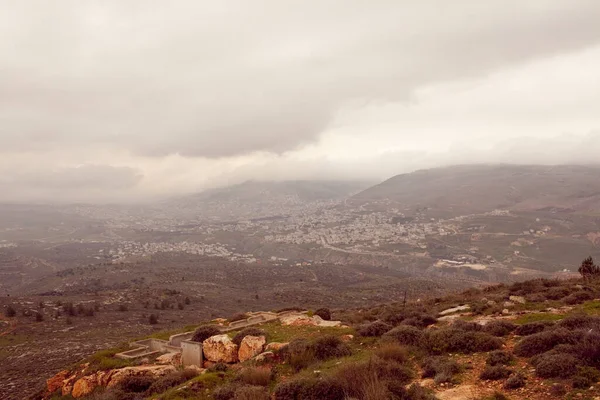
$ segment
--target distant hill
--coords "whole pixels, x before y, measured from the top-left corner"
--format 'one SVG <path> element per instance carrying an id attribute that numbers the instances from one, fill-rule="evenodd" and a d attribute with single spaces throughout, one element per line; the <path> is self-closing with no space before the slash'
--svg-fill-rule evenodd
<path id="1" fill-rule="evenodd" d="M 353 195 L 370 186 L 373 183 L 358 181 L 249 181 L 226 187 L 211 189 L 195 194 L 180 197 L 169 200 L 166 204 L 182 211 L 190 211 L 199 212 L 204 215 L 224 217 L 241 217 L 245 216 L 260 217 L 284 214 L 318 203 L 336 202 Z"/>
<path id="2" fill-rule="evenodd" d="M 431 210 L 454 214 L 487 212 L 496 209 L 506 209 L 526 211 L 549 210 L 595 212 L 600 211 L 600 166 L 580 166 L 568 165 L 564 166 L 480 165 L 463 165 L 424 170 L 398 175 L 353 196 L 352 202 L 357 204 L 374 203 L 390 203 L 413 210 L 425 207 Z"/>

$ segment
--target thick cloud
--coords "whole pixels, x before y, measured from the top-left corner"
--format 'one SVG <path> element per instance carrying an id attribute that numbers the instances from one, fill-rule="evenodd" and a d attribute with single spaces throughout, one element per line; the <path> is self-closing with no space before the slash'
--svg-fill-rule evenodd
<path id="1" fill-rule="evenodd" d="M 140 155 L 161 156 L 176 153 L 187 156 L 222 157 L 259 151 L 284 152 L 317 140 L 341 109 L 357 102 L 408 101 L 416 88 L 434 82 L 482 75 L 516 63 L 586 47 L 600 41 L 599 6 L 596 0 L 491 1 L 385 1 L 338 0 L 184 1 L 162 2 L 102 0 L 53 2 L 24 0 L 3 2 L 0 20 L 0 133 L 4 151 L 39 149 L 68 146 L 114 145 Z"/>
<path id="2" fill-rule="evenodd" d="M 138 199 L 183 192 L 250 179 L 380 179 L 412 169 L 467 162 L 590 162 L 600 150 L 596 133 L 600 127 L 600 80 L 596 79 L 600 64 L 600 3 L 595 0 L 455 0 L 373 0 L 236 0 L 206 1 L 178 0 L 163 2 L 103 0 L 21 1 L 0 0 L 0 201 L 8 199 Z"/>

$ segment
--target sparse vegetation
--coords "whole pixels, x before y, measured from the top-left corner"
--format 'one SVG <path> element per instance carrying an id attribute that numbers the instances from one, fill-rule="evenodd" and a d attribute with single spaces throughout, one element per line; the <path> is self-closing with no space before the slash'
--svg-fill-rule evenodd
<path id="1" fill-rule="evenodd" d="M 499 380 L 508 378 L 512 372 L 511 370 L 502 365 L 497 365 L 493 366 L 487 365 L 481 373 L 480 375 L 480 379 L 485 380 Z"/>
<path id="2" fill-rule="evenodd" d="M 217 335 L 218 335 L 222 332 L 216 326 L 210 325 L 206 325 L 198 328 L 197 329 L 194 333 L 192 337 L 192 341 L 201 342 L 202 342 L 210 337 Z"/>

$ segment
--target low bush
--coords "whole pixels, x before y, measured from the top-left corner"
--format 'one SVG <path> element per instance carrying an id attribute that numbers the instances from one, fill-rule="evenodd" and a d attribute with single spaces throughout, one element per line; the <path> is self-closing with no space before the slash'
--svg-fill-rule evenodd
<path id="1" fill-rule="evenodd" d="M 496 391 L 490 396 L 485 397 L 483 400 L 509 400 L 509 398 L 507 396 L 500 392 Z"/>
<path id="2" fill-rule="evenodd" d="M 550 321 L 540 321 L 536 322 L 532 322 L 521 325 L 516 328 L 515 334 L 521 336 L 527 336 L 541 332 L 550 328 L 554 326 L 554 323 Z"/>
<path id="3" fill-rule="evenodd" d="M 581 331 L 572 331 L 565 329 L 553 329 L 555 330 L 545 331 L 525 337 L 514 347 L 514 352 L 517 356 L 526 357 L 530 357 L 535 355 L 544 353 L 552 349 L 559 344 L 574 344 L 580 341 L 583 335 Z"/>
<path id="4" fill-rule="evenodd" d="M 483 327 L 483 331 L 490 334 L 494 336 L 501 337 L 506 336 L 515 330 L 516 326 L 512 323 L 507 321 L 501 320 L 495 320 L 490 322 Z"/>
<path id="5" fill-rule="evenodd" d="M 578 329 L 600 329 L 600 318 L 598 317 L 590 316 L 583 313 L 568 316 L 557 323 L 557 326 L 563 328 L 571 330 Z"/>
<path id="6" fill-rule="evenodd" d="M 149 387 L 146 392 L 147 395 L 158 394 L 162 393 L 171 388 L 179 385 L 197 376 L 197 373 L 194 371 L 186 370 L 174 372 L 159 378 L 152 383 Z"/>
<path id="7" fill-rule="evenodd" d="M 487 365 L 481 373 L 479 377 L 482 380 L 499 380 L 507 378 L 511 375 L 512 371 L 508 369 L 502 365 L 491 366 Z"/>
<path id="8" fill-rule="evenodd" d="M 502 365 L 507 365 L 511 363 L 514 359 L 513 355 L 508 352 L 500 350 L 496 350 L 489 353 L 486 360 L 486 364 L 491 366 Z"/>
<path id="9" fill-rule="evenodd" d="M 247 368 L 243 368 L 238 374 L 236 378 L 239 381 L 247 385 L 256 386 L 268 386 L 271 381 L 271 370 L 267 368 L 253 367 L 249 367 Z"/>
<path id="10" fill-rule="evenodd" d="M 387 388 L 388 392 L 392 389 L 390 385 L 405 385 L 413 379 L 413 371 L 407 366 L 391 360 L 385 360 L 373 356 L 370 360 L 356 363 L 350 363 L 342 365 L 335 373 L 335 380 L 340 384 L 347 396 L 354 398 L 369 398 L 367 394 L 372 394 L 378 387 L 380 391 Z M 389 396 L 383 398 L 389 398 Z"/>
<path id="11" fill-rule="evenodd" d="M 464 320 L 458 319 L 453 322 L 451 326 L 453 329 L 457 329 L 465 331 L 482 331 L 484 327 L 483 325 L 473 322 L 466 321 Z"/>
<path id="12" fill-rule="evenodd" d="M 503 385 L 504 389 L 510 389 L 510 390 L 524 387 L 526 383 L 526 378 L 522 373 L 518 372 L 509 376 L 509 377 Z"/>
<path id="13" fill-rule="evenodd" d="M 268 341 L 268 335 L 266 331 L 257 327 L 249 327 L 244 329 L 239 332 L 233 337 L 232 341 L 239 346 L 244 338 L 247 336 L 264 336 Z"/>
<path id="14" fill-rule="evenodd" d="M 395 343 L 384 343 L 378 348 L 373 352 L 376 356 L 384 360 L 392 360 L 399 363 L 405 363 L 408 359 L 408 353 L 406 349 L 402 346 Z"/>
<path id="15" fill-rule="evenodd" d="M 308 379 L 296 379 L 283 382 L 277 385 L 274 390 L 274 400 L 344 400 L 345 396 L 344 391 L 340 384 L 333 380 L 327 379 Z"/>
<path id="16" fill-rule="evenodd" d="M 330 309 L 326 308 L 318 308 L 314 313 L 314 315 L 316 315 L 327 321 L 331 320 L 331 313 Z"/>
<path id="17" fill-rule="evenodd" d="M 591 367 L 579 367 L 577 372 L 575 376 L 573 376 L 572 384 L 574 388 L 579 389 L 587 389 L 591 386 L 596 384 L 600 379 L 600 372 L 598 369 Z"/>
<path id="18" fill-rule="evenodd" d="M 486 352 L 498 349 L 503 345 L 501 340 L 486 333 L 480 332 L 467 331 L 451 329 L 442 329 L 429 331 L 423 340 L 423 348 L 430 353 L 435 354 L 439 354 L 451 352 L 470 354 L 476 352 Z"/>
<path id="19" fill-rule="evenodd" d="M 424 328 L 431 325 L 435 324 L 438 319 L 431 315 L 422 313 L 415 313 L 410 316 L 404 319 L 400 324 L 405 325 L 414 326 L 418 328 Z"/>
<path id="20" fill-rule="evenodd" d="M 401 400 L 435 400 L 437 399 L 431 390 L 425 388 L 417 384 L 413 384 L 407 389 L 406 396 L 401 398 Z"/>
<path id="21" fill-rule="evenodd" d="M 208 369 L 207 367 L 208 372 L 214 373 L 219 372 L 225 372 L 229 369 L 228 365 L 222 362 L 218 362 L 213 365 L 211 365 Z"/>
<path id="22" fill-rule="evenodd" d="M 125 392 L 130 393 L 143 393 L 147 391 L 153 383 L 154 379 L 148 376 L 131 376 L 125 378 L 119 382 L 118 388 Z"/>
<path id="23" fill-rule="evenodd" d="M 357 331 L 359 335 L 367 337 L 379 337 L 383 335 L 392 329 L 392 326 L 388 324 L 381 321 L 376 321 L 369 323 L 365 324 L 358 327 Z"/>
<path id="24" fill-rule="evenodd" d="M 422 374 L 422 378 L 433 378 L 436 384 L 444 383 L 453 381 L 454 375 L 461 371 L 460 365 L 455 361 L 446 357 L 439 357 L 429 357 L 424 359 L 421 365 L 423 371 Z"/>
<path id="25" fill-rule="evenodd" d="M 298 338 L 293 340 L 286 346 L 280 350 L 280 354 L 284 361 L 286 362 L 297 372 L 316 362 L 317 359 L 313 347 L 309 341 L 303 338 Z"/>
<path id="26" fill-rule="evenodd" d="M 257 386 L 243 386 L 236 389 L 234 397 L 234 400 L 269 400 L 270 398 L 269 392 L 263 387 Z"/>
<path id="27" fill-rule="evenodd" d="M 586 291 L 577 291 L 564 298 L 564 302 L 569 305 L 581 304 L 582 303 L 586 301 L 591 300 L 594 298 L 591 293 L 590 293 Z"/>
<path id="28" fill-rule="evenodd" d="M 197 329 L 194 333 L 192 337 L 192 341 L 198 342 L 202 342 L 210 337 L 217 335 L 221 333 L 220 329 L 215 326 L 211 325 L 206 325 L 198 328 Z"/>
<path id="29" fill-rule="evenodd" d="M 348 356 L 352 354 L 351 348 L 338 337 L 332 335 L 328 335 L 315 339 L 312 345 L 313 352 L 316 358 L 320 360 L 324 360 Z"/>
<path id="30" fill-rule="evenodd" d="M 578 357 L 586 364 L 593 367 L 600 368 L 600 333 L 596 331 L 593 331 L 585 333 L 580 341 L 575 348 L 577 352 Z"/>
<path id="31" fill-rule="evenodd" d="M 550 388 L 550 394 L 557 397 L 561 397 L 567 394 L 567 390 L 565 386 L 563 384 L 557 383 L 553 383 L 551 387 Z"/>
<path id="32" fill-rule="evenodd" d="M 385 333 L 385 336 L 392 338 L 400 344 L 410 346 L 420 346 L 422 342 L 424 334 L 422 330 L 412 326 L 408 325 L 401 325 Z"/>
<path id="33" fill-rule="evenodd" d="M 228 383 L 217 387 L 212 393 L 212 398 L 215 400 L 234 400 L 237 390 L 242 386 L 237 383 Z"/>
<path id="34" fill-rule="evenodd" d="M 535 367 L 536 371 L 535 370 L 536 375 L 542 378 L 567 378 L 573 375 L 577 372 L 578 360 L 574 357 L 568 354 L 543 354 L 531 360 L 532 365 Z"/>
<path id="35" fill-rule="evenodd" d="M 556 288 L 552 288 L 545 293 L 546 298 L 550 300 L 559 300 L 569 295 L 571 292 L 568 288 L 562 287 L 554 287 Z"/>

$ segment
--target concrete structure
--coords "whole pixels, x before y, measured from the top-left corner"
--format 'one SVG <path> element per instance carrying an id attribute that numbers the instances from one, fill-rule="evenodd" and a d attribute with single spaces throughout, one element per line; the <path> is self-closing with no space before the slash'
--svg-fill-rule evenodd
<path id="1" fill-rule="evenodd" d="M 185 366 L 194 365 L 202 368 L 203 364 L 203 344 L 199 342 L 189 341 L 183 341 L 181 344 L 182 358 L 181 356 L 182 364 Z"/>
<path id="2" fill-rule="evenodd" d="M 133 349 L 115 355 L 117 358 L 133 360 L 165 353 L 182 353 L 181 361 L 184 366 L 193 365 L 201 367 L 203 362 L 202 343 L 190 341 L 195 331 L 190 331 L 170 336 L 169 341 L 158 339 L 147 339 L 130 343 L 130 345 Z M 248 313 L 248 318 L 232 322 L 227 326 L 216 326 L 222 334 L 273 321 L 299 314 L 303 315 L 307 312 L 285 311 L 280 313 L 268 312 L 258 312 Z"/>

